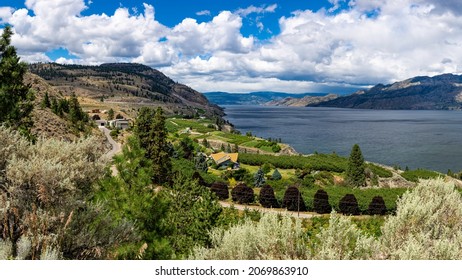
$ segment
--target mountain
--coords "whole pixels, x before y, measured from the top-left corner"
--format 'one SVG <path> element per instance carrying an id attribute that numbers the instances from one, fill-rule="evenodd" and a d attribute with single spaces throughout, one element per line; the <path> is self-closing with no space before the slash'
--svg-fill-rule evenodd
<path id="1" fill-rule="evenodd" d="M 328 94 L 324 96 L 305 96 L 301 98 L 288 97 L 281 100 L 274 100 L 266 103 L 265 105 L 272 106 L 283 106 L 300 107 L 304 107 L 313 105 L 328 101 L 335 99 L 339 97 L 339 95 L 335 94 Z"/>
<path id="2" fill-rule="evenodd" d="M 458 110 L 462 109 L 462 75 L 444 74 L 439 76 L 429 77 L 425 76 L 417 77 L 387 85 L 379 84 L 368 90 L 363 90 L 347 96 L 342 96 L 336 99 L 320 103 L 311 106 L 368 109 L 414 110 Z"/>
<path id="3" fill-rule="evenodd" d="M 319 96 L 324 94 L 313 93 L 295 94 L 277 92 L 262 92 L 240 93 L 214 92 L 208 92 L 203 94 L 212 102 L 221 105 L 263 105 L 268 102 L 282 100 L 286 98 L 300 98 L 306 96 Z"/>
<path id="4" fill-rule="evenodd" d="M 175 82 L 159 71 L 144 65 L 132 63 L 111 63 L 98 66 L 70 65 L 64 65 L 53 63 L 30 64 L 29 71 L 41 77 L 61 93 L 68 96 L 74 93 L 79 97 L 103 101 L 109 103 L 127 103 L 135 106 L 162 106 L 167 114 L 180 114 L 189 116 L 202 115 L 209 117 L 220 117 L 224 115 L 222 109 L 209 101 L 204 95 L 185 85 Z"/>

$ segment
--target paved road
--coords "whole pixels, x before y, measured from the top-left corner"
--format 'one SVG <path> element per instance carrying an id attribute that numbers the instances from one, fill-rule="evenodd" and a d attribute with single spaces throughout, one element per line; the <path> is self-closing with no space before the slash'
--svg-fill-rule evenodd
<path id="1" fill-rule="evenodd" d="M 121 152 L 121 144 L 116 142 L 110 135 L 110 131 L 108 128 L 100 126 L 99 128 L 104 134 L 111 145 L 112 147 L 112 149 L 103 156 L 107 157 L 108 159 L 112 159 L 114 155 L 115 155 Z M 112 175 L 115 176 L 119 173 L 118 172 L 114 164 L 111 167 Z"/>
<path id="2" fill-rule="evenodd" d="M 228 207 L 228 208 L 232 206 L 237 209 L 242 211 L 246 209 L 251 210 L 256 210 L 260 212 L 270 213 L 285 214 L 297 218 L 302 218 L 307 219 L 319 216 L 321 216 L 320 214 L 301 212 L 300 213 L 288 211 L 284 209 L 279 209 L 265 208 L 257 206 L 252 206 L 237 204 L 235 204 L 223 201 L 219 201 L 222 207 Z"/>

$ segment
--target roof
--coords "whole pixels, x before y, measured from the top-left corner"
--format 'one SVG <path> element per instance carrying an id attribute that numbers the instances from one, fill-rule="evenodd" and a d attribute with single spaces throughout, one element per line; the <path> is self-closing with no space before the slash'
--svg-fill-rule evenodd
<path id="1" fill-rule="evenodd" d="M 238 153 L 230 153 L 221 152 L 213 154 L 210 155 L 213 160 L 218 164 L 220 164 L 229 160 L 232 162 L 236 163 L 238 160 Z"/>

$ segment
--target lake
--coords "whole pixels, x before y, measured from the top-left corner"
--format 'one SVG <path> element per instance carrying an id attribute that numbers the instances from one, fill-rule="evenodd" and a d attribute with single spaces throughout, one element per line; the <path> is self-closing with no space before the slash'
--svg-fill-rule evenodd
<path id="1" fill-rule="evenodd" d="M 226 117 L 241 133 L 251 132 L 258 137 L 267 138 L 281 138 L 283 142 L 289 144 L 300 153 L 307 154 L 316 152 L 323 153 L 336 153 L 343 156 L 348 156 L 355 142 L 359 145 L 366 160 L 393 166 L 398 165 L 403 169 L 407 166 L 412 169 L 421 168 L 436 170 L 445 173 L 449 169 L 456 171 L 462 170 L 462 111 L 368 110 L 342 109 L 335 108 L 281 107 L 234 105 L 227 105 L 225 109 Z"/>

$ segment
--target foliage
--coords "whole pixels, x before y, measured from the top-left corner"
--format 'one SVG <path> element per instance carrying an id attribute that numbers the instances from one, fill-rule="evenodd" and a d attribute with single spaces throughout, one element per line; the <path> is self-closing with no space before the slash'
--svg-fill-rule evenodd
<path id="1" fill-rule="evenodd" d="M 114 118 L 114 111 L 111 107 L 108 111 L 108 120 L 113 120 Z"/>
<path id="2" fill-rule="evenodd" d="M 359 145 L 355 144 L 352 149 L 350 155 L 346 172 L 346 180 L 348 185 L 356 187 L 362 187 L 366 185 L 365 166 L 364 159 L 361 152 Z"/>
<path id="3" fill-rule="evenodd" d="M 237 186 L 233 188 L 231 192 L 232 198 L 232 200 L 239 203 L 240 204 L 246 204 L 253 203 L 255 199 L 254 198 L 254 193 L 253 189 L 244 184 L 238 184 Z"/>
<path id="4" fill-rule="evenodd" d="M 124 244 L 115 254 L 116 258 L 129 259 L 141 258 L 146 259 L 162 259 L 169 258 L 172 253 L 168 242 L 164 237 L 168 232 L 169 229 L 162 223 L 167 207 L 165 201 L 158 196 L 153 188 L 151 180 L 153 171 L 151 162 L 145 158 L 145 151 L 141 148 L 137 138 L 129 137 L 127 143 L 123 148 L 123 153 L 115 157 L 115 165 L 118 171 L 117 176 L 108 176 L 100 182 L 100 189 L 96 196 L 97 200 L 105 203 L 110 210 L 112 219 L 116 222 L 127 220 L 135 224 L 135 231 L 139 236 L 139 240 L 135 240 L 128 244 Z M 143 248 L 143 253 L 139 254 L 140 248 Z"/>
<path id="5" fill-rule="evenodd" d="M 272 187 L 268 185 L 265 185 L 261 188 L 259 196 L 259 201 L 262 206 L 266 208 L 278 208 L 280 207 L 278 202 L 275 196 L 274 191 Z"/>
<path id="6" fill-rule="evenodd" d="M 346 217 L 339 215 L 333 212 L 329 220 L 329 227 L 323 228 L 317 236 L 319 242 L 315 244 L 313 258 L 324 260 L 339 260 L 362 259 L 369 259 L 375 251 L 378 246 L 376 244 L 373 237 L 369 237 L 365 235 L 353 224 L 352 220 Z"/>
<path id="7" fill-rule="evenodd" d="M 173 188 L 163 191 L 163 195 L 169 203 L 168 213 L 165 220 L 165 224 L 171 228 L 168 238 L 175 252 L 177 258 L 187 255 L 194 246 L 209 246 L 211 241 L 210 238 L 206 233 L 212 230 L 222 210 L 220 205 L 209 190 L 200 186 L 196 182 L 186 178 L 182 174 L 178 174 L 174 181 Z"/>
<path id="8" fill-rule="evenodd" d="M 372 173 L 382 178 L 390 178 L 394 175 L 393 174 L 390 170 L 388 170 L 382 167 L 371 163 L 367 163 L 365 167 L 372 171 Z"/>
<path id="9" fill-rule="evenodd" d="M 30 89 L 30 86 L 23 83 L 23 79 L 27 69 L 26 63 L 20 62 L 20 59 L 17 55 L 16 48 L 11 45 L 11 37 L 13 33 L 10 26 L 5 26 L 3 33 L 0 39 L 0 123 L 19 131 L 25 136 L 31 139 L 33 138 L 29 131 L 32 126 L 30 114 L 33 108 L 32 99 L 33 101 L 33 94 Z"/>
<path id="10" fill-rule="evenodd" d="M 207 172 L 208 168 L 209 168 L 207 162 L 207 157 L 202 153 L 198 153 L 196 157 L 194 157 L 194 164 L 196 168 L 196 170 L 198 170 L 202 172 Z"/>
<path id="11" fill-rule="evenodd" d="M 369 215 L 385 215 L 387 211 L 387 209 L 385 203 L 385 202 L 381 196 L 375 196 L 369 205 L 368 212 Z"/>
<path id="12" fill-rule="evenodd" d="M 233 226 L 227 230 L 218 228 L 212 231 L 211 235 L 212 243 L 211 248 L 199 247 L 195 248 L 190 258 L 194 259 L 215 260 L 226 260 L 230 259 L 239 260 L 275 260 L 298 259 L 307 259 L 307 252 L 304 245 L 306 241 L 300 221 L 297 218 L 294 222 L 289 216 L 284 216 L 280 217 L 275 214 L 263 214 L 258 224 L 248 219 L 243 223 Z"/>
<path id="13" fill-rule="evenodd" d="M 141 146 L 146 152 L 146 157 L 152 161 L 153 175 L 152 181 L 157 184 L 170 183 L 172 175 L 171 172 L 171 163 L 169 155 L 169 146 L 167 140 L 167 131 L 165 125 L 165 118 L 162 110 L 159 106 L 156 111 L 146 107 L 140 109 L 135 126 L 135 134 L 138 138 L 141 144 Z"/>
<path id="14" fill-rule="evenodd" d="M 211 185 L 211 191 L 221 200 L 225 200 L 229 198 L 229 193 L 228 186 L 226 183 L 220 182 L 216 182 Z"/>
<path id="15" fill-rule="evenodd" d="M 423 169 L 417 169 L 415 170 L 410 170 L 402 172 L 400 175 L 408 181 L 417 182 L 421 179 L 434 179 L 442 175 L 438 173 L 437 172 Z"/>
<path id="16" fill-rule="evenodd" d="M 271 179 L 274 180 L 281 180 L 282 178 L 282 176 L 277 168 L 273 171 L 273 172 L 271 176 Z"/>
<path id="17" fill-rule="evenodd" d="M 43 257 L 62 257 L 75 259 L 88 258 L 94 259 L 107 258 L 110 251 L 118 242 L 123 242 L 133 237 L 130 223 L 123 221 L 116 224 L 107 219 L 108 212 L 102 205 L 91 203 L 94 182 L 102 176 L 105 162 L 101 160 L 101 152 L 95 144 L 96 139 L 90 138 L 72 143 L 50 139 L 38 139 L 35 145 L 31 145 L 16 132 L 0 127 L 0 179 L 0 238 L 11 246 L 9 256 L 13 258 L 37 259 Z M 91 224 L 88 218 L 93 216 Z M 113 234 L 118 234 L 116 239 Z"/>
<path id="18" fill-rule="evenodd" d="M 266 182 L 263 170 L 261 169 L 263 168 L 259 168 L 257 172 L 254 175 L 254 183 L 255 187 L 259 187 L 263 185 Z"/>
<path id="19" fill-rule="evenodd" d="M 396 259 L 462 259 L 462 198 L 460 194 L 454 187 L 453 183 L 447 183 L 440 179 L 435 180 L 423 180 L 410 192 L 408 192 L 399 200 L 396 215 L 387 218 L 382 229 L 383 235 L 381 241 L 381 253 L 375 258 Z"/>
<path id="20" fill-rule="evenodd" d="M 326 191 L 319 189 L 314 196 L 313 204 L 314 210 L 314 211 L 320 214 L 326 214 L 331 212 L 332 211 L 332 207 L 329 203 L 329 199 L 328 195 Z"/>
<path id="21" fill-rule="evenodd" d="M 294 186 L 289 186 L 285 192 L 284 197 L 282 203 L 282 207 L 285 208 L 290 211 L 306 211 L 307 209 L 305 205 L 305 203 L 301 194 L 298 188 Z"/>
<path id="22" fill-rule="evenodd" d="M 360 211 L 356 197 L 352 194 L 347 194 L 340 200 L 339 205 L 339 207 L 340 213 L 348 215 L 359 215 Z"/>
<path id="23" fill-rule="evenodd" d="M 336 155 L 331 155 L 321 154 L 306 156 L 289 156 L 283 155 L 279 156 L 256 154 L 249 154 L 243 153 L 238 156 L 241 163 L 256 166 L 260 166 L 266 163 L 272 164 L 275 168 L 286 169 L 303 169 L 307 166 L 313 170 L 321 170 L 336 172 L 344 172 L 347 167 L 347 159 Z"/>

